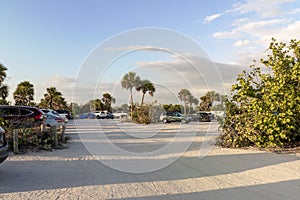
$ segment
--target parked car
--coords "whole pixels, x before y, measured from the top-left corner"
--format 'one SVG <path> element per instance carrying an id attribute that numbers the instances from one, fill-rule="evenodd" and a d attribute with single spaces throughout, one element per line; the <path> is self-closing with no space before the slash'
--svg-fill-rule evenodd
<path id="1" fill-rule="evenodd" d="M 0 108 L 0 116 L 14 127 L 16 128 L 23 127 L 35 127 L 39 126 L 44 123 L 44 116 L 42 111 L 37 108 L 33 107 L 25 106 L 11 106 L 1 105 Z"/>
<path id="2" fill-rule="evenodd" d="M 63 116 L 64 115 L 69 121 L 72 117 L 72 115 L 70 111 L 66 110 L 56 110 L 56 111 L 59 115 Z"/>
<path id="3" fill-rule="evenodd" d="M 51 109 L 39 109 L 44 113 L 48 113 L 59 117 L 60 116 L 59 113 Z"/>
<path id="4" fill-rule="evenodd" d="M 5 134 L 5 133 L 4 129 L 0 126 L 0 163 L 4 162 L 8 156 L 8 150 L 7 152 L 8 146 L 8 145 L 6 141 Z"/>
<path id="5" fill-rule="evenodd" d="M 59 116 L 55 115 L 50 112 L 44 114 L 46 117 L 46 123 L 47 127 L 51 127 L 56 126 L 58 128 L 64 125 L 65 125 L 64 119 Z"/>
<path id="6" fill-rule="evenodd" d="M 103 111 L 94 111 L 94 113 L 97 119 L 114 119 L 114 115 L 112 113 Z"/>
<path id="7" fill-rule="evenodd" d="M 63 118 L 65 122 L 68 122 L 69 120 L 69 113 L 65 110 L 55 110 L 59 115 L 59 116 Z"/>
<path id="8" fill-rule="evenodd" d="M 106 118 L 109 119 L 114 119 L 114 115 L 112 113 L 108 112 L 106 114 Z"/>
<path id="9" fill-rule="evenodd" d="M 176 122 L 188 123 L 192 121 L 192 118 L 181 114 L 182 113 L 176 112 L 168 112 L 160 116 L 160 120 L 165 123 Z"/>
<path id="10" fill-rule="evenodd" d="M 197 117 L 198 117 L 200 122 L 210 122 L 211 121 L 211 117 L 210 114 L 204 111 L 201 111 L 197 112 Z"/>

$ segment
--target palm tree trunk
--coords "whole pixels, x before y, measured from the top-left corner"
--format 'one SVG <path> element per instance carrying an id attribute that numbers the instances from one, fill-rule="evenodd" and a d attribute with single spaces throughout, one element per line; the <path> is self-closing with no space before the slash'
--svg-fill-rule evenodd
<path id="1" fill-rule="evenodd" d="M 190 103 L 189 108 L 188 114 L 192 113 L 191 112 L 192 103 L 191 105 Z"/>
<path id="2" fill-rule="evenodd" d="M 132 120 L 133 112 L 133 100 L 132 89 L 130 89 L 130 99 L 131 109 L 131 113 L 130 114 Z"/>
<path id="3" fill-rule="evenodd" d="M 143 106 L 145 93 L 142 94 L 141 106 Z"/>

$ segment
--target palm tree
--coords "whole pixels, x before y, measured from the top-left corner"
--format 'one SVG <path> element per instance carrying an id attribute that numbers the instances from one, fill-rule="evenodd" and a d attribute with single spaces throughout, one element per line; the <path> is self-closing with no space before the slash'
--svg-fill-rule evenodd
<path id="1" fill-rule="evenodd" d="M 63 95 L 54 87 L 49 87 L 51 88 L 47 88 L 47 92 L 44 96 L 45 100 L 47 100 L 49 104 L 49 108 L 52 109 L 53 109 L 54 105 L 54 99 L 57 98 L 57 97 Z"/>
<path id="2" fill-rule="evenodd" d="M 63 109 L 67 107 L 67 103 L 66 102 L 64 97 L 63 99 L 62 93 L 58 91 L 57 90 L 55 87 L 49 87 L 51 88 L 47 88 L 47 92 L 48 93 L 44 94 L 44 99 L 41 99 L 41 101 L 39 105 L 39 107 L 54 109 Z"/>
<path id="3" fill-rule="evenodd" d="M 208 91 L 206 94 L 206 96 L 210 98 L 210 99 L 213 104 L 213 101 L 220 101 L 220 94 L 214 91 Z"/>
<path id="4" fill-rule="evenodd" d="M 214 101 L 220 101 L 220 94 L 214 91 L 208 91 L 205 95 L 200 98 L 202 102 L 200 104 L 200 110 L 207 111 L 209 111 L 212 106 Z"/>
<path id="5" fill-rule="evenodd" d="M 103 104 L 104 102 L 104 107 L 106 108 L 108 112 L 111 112 L 112 108 L 111 110 L 111 104 L 114 103 L 115 103 L 116 99 L 112 97 L 112 95 L 108 93 L 104 93 L 102 99 Z"/>
<path id="6" fill-rule="evenodd" d="M 199 101 L 198 99 L 191 95 L 189 101 L 189 105 L 190 103 L 189 108 L 189 115 L 191 112 L 191 110 L 193 103 L 196 107 L 198 105 Z"/>
<path id="7" fill-rule="evenodd" d="M 137 74 L 133 72 L 129 72 L 123 76 L 121 83 L 122 88 L 124 88 L 130 91 L 130 101 L 131 117 L 132 119 L 133 109 L 133 100 L 132 89 L 137 87 L 138 86 L 140 81 L 140 77 L 136 75 Z"/>
<path id="8" fill-rule="evenodd" d="M 191 94 L 189 90 L 187 89 L 181 89 L 179 93 L 178 94 L 179 99 L 182 101 L 183 101 L 184 105 L 184 113 L 186 116 L 187 112 L 187 108 L 186 110 L 188 104 L 189 104 L 190 99 L 192 95 Z"/>
<path id="9" fill-rule="evenodd" d="M 7 68 L 5 66 L 0 63 L 0 83 L 1 83 L 5 80 L 6 76 L 6 72 Z"/>
<path id="10" fill-rule="evenodd" d="M 153 83 L 148 80 L 142 80 L 139 85 L 136 89 L 138 90 L 136 91 L 142 91 L 142 95 L 141 106 L 143 106 L 145 94 L 148 92 L 149 95 L 152 96 L 153 96 L 155 91 L 155 87 L 154 87 Z"/>
<path id="11" fill-rule="evenodd" d="M 203 111 L 209 111 L 210 106 L 211 108 L 212 103 L 209 97 L 205 95 L 205 96 L 200 97 L 201 102 L 200 105 L 200 110 Z"/>
<path id="12" fill-rule="evenodd" d="M 9 103 L 10 102 L 6 101 L 6 99 L 8 95 L 8 86 L 6 85 L 0 85 L 0 105 L 8 105 Z"/>
<path id="13" fill-rule="evenodd" d="M 16 105 L 20 105 L 29 106 L 33 104 L 34 96 L 34 88 L 33 84 L 32 84 L 28 81 L 24 81 L 20 83 L 19 83 L 13 95 L 15 102 Z"/>
<path id="14" fill-rule="evenodd" d="M 7 68 L 3 65 L 0 62 L 0 99 L 1 97 L 0 102 L 1 106 L 3 104 L 8 104 L 8 101 L 7 103 L 6 99 L 8 96 L 8 86 L 3 84 L 4 81 L 6 77 L 6 72 Z"/>

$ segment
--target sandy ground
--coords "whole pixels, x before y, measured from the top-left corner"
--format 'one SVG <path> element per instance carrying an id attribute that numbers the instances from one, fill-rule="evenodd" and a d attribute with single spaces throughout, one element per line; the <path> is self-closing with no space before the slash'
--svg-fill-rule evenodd
<path id="1" fill-rule="evenodd" d="M 253 150 L 224 149 L 211 146 L 213 137 L 217 134 L 215 130 L 216 123 L 211 123 L 212 128 L 208 129 L 208 123 L 199 124 L 194 123 L 182 125 L 176 123 L 163 125 L 140 126 L 108 120 L 77 120 L 77 130 L 71 120 L 68 125 L 67 134 L 72 138 L 67 145 L 68 149 L 48 151 L 11 156 L 6 162 L 0 165 L 0 199 L 271 199 L 300 199 L 300 154 L 277 154 Z M 150 172 L 137 174 L 119 171 L 107 165 L 118 163 L 121 170 L 140 170 L 152 167 L 151 163 L 163 165 L 164 161 L 179 157 L 179 158 L 165 167 Z M 111 155 L 106 146 L 110 142 L 133 154 L 123 155 L 115 152 Z M 92 155 L 85 146 L 90 144 L 98 145 L 101 153 Z M 176 144 L 169 152 L 161 152 L 147 155 L 147 152 L 157 152 L 169 143 Z M 179 144 L 189 144 L 189 148 L 185 152 L 180 152 Z M 92 136 L 103 135 L 95 141 Z M 184 133 L 178 138 L 174 137 L 179 133 Z M 151 133 L 157 133 L 150 137 Z"/>

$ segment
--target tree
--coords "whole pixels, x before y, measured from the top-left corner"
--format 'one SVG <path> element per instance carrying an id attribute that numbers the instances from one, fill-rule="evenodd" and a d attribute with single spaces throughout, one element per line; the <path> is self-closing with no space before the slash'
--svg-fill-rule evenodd
<path id="1" fill-rule="evenodd" d="M 122 112 L 128 112 L 128 107 L 129 109 L 128 104 L 122 104 L 121 107 Z"/>
<path id="2" fill-rule="evenodd" d="M 8 86 L 4 84 L 3 83 L 7 75 L 6 76 L 6 72 L 7 68 L 3 65 L 0 62 L 0 105 L 3 105 L 8 104 L 8 100 L 7 102 L 6 99 L 8 96 Z"/>
<path id="3" fill-rule="evenodd" d="M 137 74 L 133 72 L 129 72 L 123 76 L 121 83 L 122 88 L 124 88 L 130 91 L 130 105 L 131 113 L 131 117 L 132 119 L 133 109 L 133 100 L 132 89 L 137 87 L 138 86 L 140 81 L 140 77 L 136 75 Z"/>
<path id="4" fill-rule="evenodd" d="M 139 84 L 136 89 L 138 91 L 142 91 L 141 107 L 142 106 L 143 106 L 145 94 L 148 92 L 149 95 L 152 96 L 153 96 L 155 91 L 155 87 L 152 82 L 151 82 L 148 80 L 141 80 L 139 83 Z"/>
<path id="5" fill-rule="evenodd" d="M 103 103 L 100 99 L 96 99 L 91 101 L 91 105 L 94 107 L 90 109 L 92 110 L 90 111 L 100 111 L 105 109 L 105 105 Z"/>
<path id="6" fill-rule="evenodd" d="M 228 99 L 227 95 L 220 95 L 220 104 L 214 105 L 211 109 L 211 110 L 218 111 L 225 111 L 226 109 L 225 104 Z"/>
<path id="7" fill-rule="evenodd" d="M 67 104 L 64 97 L 63 97 L 61 92 L 57 91 L 58 90 L 54 87 L 49 87 L 51 88 L 47 88 L 47 93 L 45 94 L 43 99 L 41 99 L 41 101 L 39 105 L 40 108 L 48 108 L 56 110 L 61 109 L 65 109 L 67 106 Z"/>
<path id="8" fill-rule="evenodd" d="M 182 110 L 182 106 L 178 104 L 175 105 L 171 104 L 165 104 L 161 106 L 163 107 L 163 109 L 168 112 L 180 112 L 181 114 Z"/>
<path id="9" fill-rule="evenodd" d="M 214 91 L 208 91 L 204 96 L 200 97 L 201 102 L 200 105 L 200 110 L 203 111 L 210 111 L 210 109 L 212 106 L 214 101 L 220 101 L 220 94 Z"/>
<path id="10" fill-rule="evenodd" d="M 24 81 L 20 83 L 19 83 L 13 95 L 15 101 L 15 105 L 31 106 L 35 104 L 33 102 L 34 98 L 34 88 L 33 84 L 32 84 L 28 81 Z"/>
<path id="11" fill-rule="evenodd" d="M 192 96 L 189 90 L 185 89 L 181 89 L 179 93 L 178 94 L 179 99 L 184 103 L 184 113 L 186 116 L 187 112 L 187 106 L 190 102 L 191 96 Z"/>
<path id="12" fill-rule="evenodd" d="M 189 101 L 189 112 L 188 112 L 190 115 L 193 104 L 197 106 L 199 104 L 199 100 L 198 99 L 191 95 Z"/>
<path id="13" fill-rule="evenodd" d="M 226 117 L 223 123 L 223 128 L 224 134 L 219 138 L 219 142 L 222 146 L 231 147 L 253 146 L 264 147 L 279 147 L 299 145 L 300 139 L 300 64 L 300 41 L 292 40 L 288 46 L 284 43 L 279 43 L 273 38 L 269 48 L 272 54 L 268 55 L 268 59 L 261 59 L 262 66 L 258 66 L 255 62 L 250 68 L 250 72 L 243 71 L 237 78 L 237 83 L 232 86 L 232 91 L 233 95 L 231 100 L 226 102 Z M 265 73 L 262 71 L 269 71 L 269 73 Z"/>
<path id="14" fill-rule="evenodd" d="M 104 93 L 102 99 L 103 104 L 104 102 L 104 107 L 107 111 L 111 112 L 112 111 L 111 107 L 112 103 L 115 103 L 116 99 L 112 97 L 112 95 L 108 93 Z"/>

